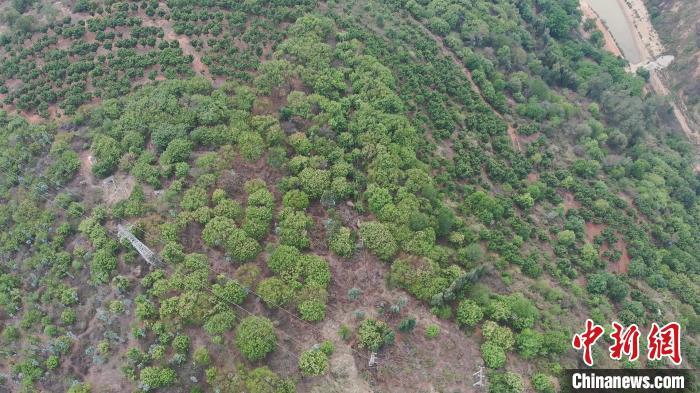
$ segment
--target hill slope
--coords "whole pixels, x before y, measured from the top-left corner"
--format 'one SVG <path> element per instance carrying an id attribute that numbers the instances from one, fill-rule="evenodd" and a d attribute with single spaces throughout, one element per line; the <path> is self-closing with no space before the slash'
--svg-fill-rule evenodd
<path id="1" fill-rule="evenodd" d="M 297 391 L 470 391 L 472 373 L 485 364 L 491 391 L 551 391 L 563 368 L 578 366 L 581 357 L 570 348 L 571 337 L 588 317 L 606 326 L 612 319 L 647 329 L 652 322 L 678 320 L 684 328 L 684 361 L 698 365 L 700 218 L 692 151 L 665 102 L 649 92 L 642 77 L 624 72 L 625 62 L 604 50 L 600 33 L 582 20 L 577 1 L 473 1 L 467 5 L 457 1 L 209 1 L 125 2 L 80 0 L 63 9 L 39 2 L 15 2 L 15 11 L 7 9 L 0 70 L 4 110 L 0 119 L 0 318 L 3 348 L 0 374 L 10 391 L 50 391 L 199 390 L 280 392 Z M 116 234 L 122 224 L 160 257 L 151 265 Z M 620 367 L 600 346 L 595 355 L 596 366 Z M 380 364 L 367 367 L 373 352 Z"/>

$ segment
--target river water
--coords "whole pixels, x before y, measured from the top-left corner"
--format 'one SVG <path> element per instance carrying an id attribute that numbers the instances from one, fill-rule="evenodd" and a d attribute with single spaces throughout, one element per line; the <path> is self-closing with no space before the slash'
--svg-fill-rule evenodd
<path id="1" fill-rule="evenodd" d="M 603 21 L 626 58 L 632 65 L 641 61 L 641 55 L 635 43 L 635 35 L 634 26 L 631 26 L 618 0 L 586 0 Z"/>

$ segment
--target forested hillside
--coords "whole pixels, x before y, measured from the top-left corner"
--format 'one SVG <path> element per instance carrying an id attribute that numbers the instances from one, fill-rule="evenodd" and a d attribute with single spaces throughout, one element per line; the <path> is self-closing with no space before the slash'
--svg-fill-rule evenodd
<path id="1" fill-rule="evenodd" d="M 696 151 L 681 132 L 666 101 L 653 94 L 643 76 L 625 71 L 626 62 L 603 50 L 602 34 L 581 16 L 577 1 L 567 0 L 357 0 L 351 1 L 267 0 L 67 1 L 13 0 L 0 7 L 0 271 L 0 391 L 113 392 L 131 391 L 222 392 L 473 392 L 472 374 L 485 365 L 489 392 L 555 392 L 565 369 L 583 365 L 570 343 L 589 317 L 609 330 L 612 320 L 642 327 L 678 320 L 683 329 L 683 367 L 700 365 L 700 209 Z M 594 349 L 596 368 L 668 367 L 664 361 L 611 361 L 604 338 Z M 117 231 L 125 227 L 159 256 L 147 263 Z M 373 352 L 379 364 L 369 366 Z"/>

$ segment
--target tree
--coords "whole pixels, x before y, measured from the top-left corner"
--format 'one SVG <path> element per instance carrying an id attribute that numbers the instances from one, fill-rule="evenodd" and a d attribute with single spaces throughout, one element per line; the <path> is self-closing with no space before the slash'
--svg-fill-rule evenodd
<path id="1" fill-rule="evenodd" d="M 255 239 L 261 239 L 268 233 L 273 213 L 271 207 L 261 206 L 253 206 L 249 205 L 246 210 L 246 214 L 245 221 L 243 225 L 243 230 L 251 237 Z"/>
<path id="2" fill-rule="evenodd" d="M 58 184 L 63 184 L 68 181 L 73 177 L 80 167 L 80 160 L 78 154 L 71 150 L 65 150 L 55 158 L 55 161 L 48 170 L 48 174 L 53 183 Z"/>
<path id="3" fill-rule="evenodd" d="M 458 323 L 463 326 L 472 327 L 476 325 L 483 317 L 483 312 L 481 308 L 477 303 L 472 300 L 468 299 L 464 299 L 459 303 L 456 314 L 456 318 Z"/>
<path id="4" fill-rule="evenodd" d="M 302 374 L 308 376 L 317 376 L 325 374 L 328 370 L 329 364 L 327 355 L 323 352 L 317 349 L 312 349 L 302 353 L 299 359 L 299 368 Z"/>
<path id="5" fill-rule="evenodd" d="M 268 307 L 273 308 L 278 307 L 282 307 L 288 303 L 294 296 L 294 290 L 282 280 L 276 277 L 271 277 L 265 279 L 258 284 L 256 291 Z"/>
<path id="6" fill-rule="evenodd" d="M 487 367 L 495 369 L 500 368 L 504 366 L 506 362 L 506 353 L 500 346 L 488 341 L 481 345 L 481 355 L 483 360 Z"/>
<path id="7" fill-rule="evenodd" d="M 256 361 L 264 358 L 276 348 L 277 339 L 275 329 L 271 321 L 264 317 L 250 316 L 243 319 L 237 328 L 235 340 L 237 346 L 241 353 L 250 361 Z"/>
<path id="8" fill-rule="evenodd" d="M 117 268 L 117 260 L 111 250 L 104 248 L 100 248 L 94 254 L 91 263 L 91 275 L 94 281 L 98 283 L 107 283 L 109 280 L 109 275 Z"/>
<path id="9" fill-rule="evenodd" d="M 187 190 L 184 195 L 180 203 L 181 208 L 188 211 L 194 211 L 202 207 L 207 206 L 209 202 L 208 197 L 206 190 L 200 187 L 194 187 Z"/>
<path id="10" fill-rule="evenodd" d="M 484 323 L 482 330 L 483 334 L 487 341 L 492 343 L 498 346 L 506 351 L 512 348 L 515 342 L 514 336 L 512 332 L 509 328 L 500 326 L 496 323 L 492 321 L 488 321 Z"/>
<path id="11" fill-rule="evenodd" d="M 261 136 L 257 133 L 253 132 L 242 132 L 238 138 L 238 144 L 241 155 L 248 161 L 253 162 L 258 160 L 262 155 L 264 151 L 265 147 L 264 141 Z"/>
<path id="12" fill-rule="evenodd" d="M 516 344 L 518 352 L 524 359 L 531 359 L 543 353 L 543 336 L 539 333 L 531 329 L 527 328 L 517 335 Z"/>
<path id="13" fill-rule="evenodd" d="M 522 378 L 519 374 L 511 372 L 506 372 L 502 373 L 496 373 L 490 374 L 489 393 L 521 393 L 525 391 L 525 387 Z"/>
<path id="14" fill-rule="evenodd" d="M 294 247 L 285 245 L 281 245 L 275 249 L 267 262 L 267 266 L 274 272 L 278 274 L 286 281 L 297 280 L 301 272 L 301 264 L 300 266 L 301 253 Z"/>
<path id="15" fill-rule="evenodd" d="M 185 139 L 180 138 L 176 138 L 168 143 L 167 147 L 160 157 L 160 162 L 163 164 L 170 164 L 187 161 L 189 158 L 192 148 L 192 143 Z"/>
<path id="16" fill-rule="evenodd" d="M 166 123 L 157 126 L 151 134 L 151 141 L 156 148 L 156 152 L 162 152 L 168 147 L 169 143 L 175 139 L 182 139 L 187 137 L 187 131 L 184 125 L 175 125 Z"/>
<path id="17" fill-rule="evenodd" d="M 306 193 L 302 191 L 298 190 L 290 190 L 284 194 L 283 199 L 283 203 L 284 207 L 290 208 L 298 210 L 304 210 L 308 207 L 309 203 L 309 199 Z"/>
<path id="18" fill-rule="evenodd" d="M 365 222 L 360 225 L 360 236 L 366 247 L 381 259 L 388 260 L 394 256 L 398 250 L 398 246 L 388 226 L 384 224 L 376 222 Z"/>
<path id="19" fill-rule="evenodd" d="M 235 262 L 246 262 L 252 260 L 260 253 L 261 249 L 259 243 L 254 239 L 250 238 L 244 230 L 240 229 L 233 229 L 226 240 L 225 247 L 228 253 Z"/>
<path id="20" fill-rule="evenodd" d="M 298 176 L 302 190 L 312 199 L 320 198 L 324 191 L 330 188 L 330 173 L 325 170 L 314 169 L 309 167 L 301 171 Z"/>
<path id="21" fill-rule="evenodd" d="M 286 80 L 291 64 L 285 60 L 273 60 L 261 64 L 258 70 L 259 71 L 259 75 L 254 82 L 256 89 L 263 94 L 270 94 L 273 88 L 280 87 Z"/>
<path id="22" fill-rule="evenodd" d="M 105 177 L 113 173 L 117 167 L 122 154 L 122 151 L 117 141 L 110 137 L 101 135 L 96 138 L 93 143 L 91 149 L 93 151 L 96 161 L 92 167 L 92 172 L 99 177 Z"/>
<path id="23" fill-rule="evenodd" d="M 214 247 L 221 247 L 225 245 L 231 230 L 236 228 L 235 222 L 231 219 L 224 217 L 214 217 L 206 224 L 202 232 L 202 239 L 207 246 Z"/>

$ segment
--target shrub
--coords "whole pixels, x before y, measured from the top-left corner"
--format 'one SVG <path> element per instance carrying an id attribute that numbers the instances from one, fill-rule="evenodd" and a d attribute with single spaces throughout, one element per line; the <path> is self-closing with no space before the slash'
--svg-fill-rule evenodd
<path id="1" fill-rule="evenodd" d="M 198 347 L 193 354 L 193 361 L 195 366 L 204 367 L 210 364 L 211 360 L 209 352 L 206 347 Z"/>
<path id="2" fill-rule="evenodd" d="M 327 371 L 329 366 L 328 361 L 328 356 L 323 352 L 317 349 L 312 349 L 302 353 L 299 359 L 299 368 L 302 374 L 308 376 L 317 376 L 325 374 Z"/>
<path id="3" fill-rule="evenodd" d="M 558 241 L 561 245 L 568 246 L 572 245 L 575 243 L 576 239 L 576 235 L 574 231 L 570 230 L 564 230 L 557 235 Z"/>
<path id="4" fill-rule="evenodd" d="M 50 370 L 56 369 L 59 365 L 59 357 L 56 355 L 51 355 L 47 358 L 46 363 L 46 367 L 49 371 Z"/>
<path id="5" fill-rule="evenodd" d="M 141 388 L 145 391 L 156 389 L 168 386 L 174 383 L 176 379 L 176 372 L 169 368 L 153 367 L 146 367 L 141 371 L 140 378 L 140 382 Z"/>
<path id="6" fill-rule="evenodd" d="M 536 373 L 531 378 L 533 388 L 534 388 L 535 392 L 540 393 L 555 393 L 555 386 L 553 382 L 551 377 L 545 374 L 541 373 Z"/>
<path id="7" fill-rule="evenodd" d="M 325 317 L 326 305 L 322 302 L 318 300 L 307 300 L 300 303 L 297 307 L 302 319 L 306 321 L 313 322 L 322 321 Z"/>
<path id="8" fill-rule="evenodd" d="M 366 319 L 361 324 L 358 330 L 358 337 L 360 346 L 368 349 L 372 351 L 378 351 L 383 346 L 393 341 L 393 333 L 386 323 L 373 319 Z"/>
<path id="9" fill-rule="evenodd" d="M 320 344 L 319 349 L 322 352 L 329 356 L 334 352 L 334 346 L 333 342 L 329 340 L 326 340 Z"/>
<path id="10" fill-rule="evenodd" d="M 67 393 L 91 393 L 91 385 L 90 385 L 86 383 L 73 383 L 67 391 Z"/>
<path id="11" fill-rule="evenodd" d="M 231 311 L 225 311 L 212 315 L 203 326 L 205 331 L 211 336 L 223 334 L 225 332 L 231 329 L 234 325 L 236 319 L 235 314 Z"/>
<path id="12" fill-rule="evenodd" d="M 297 392 L 293 381 L 283 379 L 266 367 L 260 367 L 253 370 L 245 375 L 245 389 L 242 391 L 253 393 L 292 393 Z M 271 386 L 274 386 L 274 390 L 271 390 Z"/>
<path id="13" fill-rule="evenodd" d="M 248 290 L 236 280 L 227 280 L 223 283 L 217 283 L 212 286 L 212 292 L 218 302 L 222 302 L 229 307 L 231 303 L 238 304 L 242 304 L 248 294 Z"/>
<path id="14" fill-rule="evenodd" d="M 543 338 L 541 334 L 531 329 L 525 328 L 518 336 L 516 340 L 516 346 L 519 354 L 525 359 L 531 359 L 539 355 L 543 352 L 542 345 L 543 347 Z"/>
<path id="15" fill-rule="evenodd" d="M 456 314 L 456 318 L 458 323 L 463 326 L 472 327 L 476 325 L 482 319 L 484 315 L 482 310 L 480 306 L 473 301 L 469 299 L 465 299 L 460 302 L 457 308 Z"/>
<path id="16" fill-rule="evenodd" d="M 355 244 L 352 238 L 352 231 L 348 228 L 342 227 L 335 231 L 329 240 L 329 249 L 339 256 L 344 257 L 350 257 L 353 253 L 355 248 Z"/>
<path id="17" fill-rule="evenodd" d="M 400 321 L 398 327 L 399 331 L 404 332 L 410 332 L 415 328 L 416 324 L 416 319 L 413 317 L 406 317 Z"/>
<path id="18" fill-rule="evenodd" d="M 172 342 L 172 346 L 176 353 L 185 354 L 189 351 L 190 345 L 190 339 L 188 336 L 184 335 L 179 335 L 174 338 Z"/>
<path id="19" fill-rule="evenodd" d="M 250 316 L 243 319 L 237 328 L 235 340 L 237 346 L 241 353 L 250 361 L 256 361 L 264 358 L 276 348 L 277 339 L 275 329 L 271 321 L 264 317 Z"/>
<path id="20" fill-rule="evenodd" d="M 431 339 L 438 337 L 440 333 L 440 328 L 439 326 L 434 324 L 429 324 L 425 329 L 425 336 L 426 338 Z"/>

